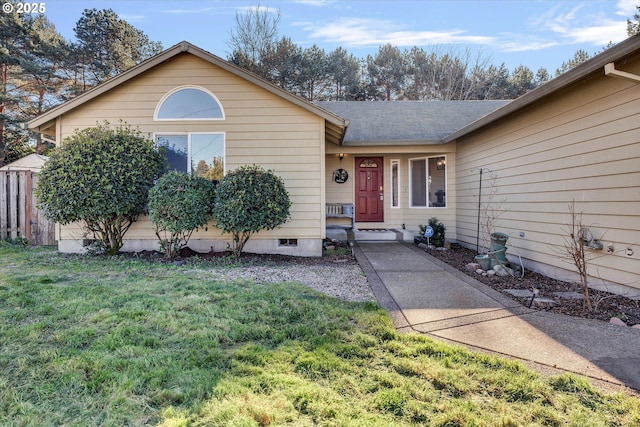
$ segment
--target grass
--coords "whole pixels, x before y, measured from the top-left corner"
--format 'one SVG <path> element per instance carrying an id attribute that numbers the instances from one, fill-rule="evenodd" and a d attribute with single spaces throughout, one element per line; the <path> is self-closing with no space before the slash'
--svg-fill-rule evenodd
<path id="1" fill-rule="evenodd" d="M 330 298 L 295 283 L 262 285 L 250 282 L 224 283 L 207 279 L 206 269 L 238 267 L 201 263 L 179 267 L 121 258 L 91 258 L 57 255 L 53 250 L 0 247 L 0 426 L 92 425 L 231 426 L 410 426 L 623 426 L 640 425 L 640 401 L 622 392 L 604 393 L 594 388 L 585 380 L 572 374 L 546 378 L 513 361 L 475 353 L 416 335 L 396 333 L 387 314 L 375 304 L 349 303 Z"/>

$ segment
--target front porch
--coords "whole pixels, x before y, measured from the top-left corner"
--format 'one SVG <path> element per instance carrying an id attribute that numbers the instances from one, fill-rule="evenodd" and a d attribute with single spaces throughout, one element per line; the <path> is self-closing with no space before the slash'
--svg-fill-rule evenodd
<path id="1" fill-rule="evenodd" d="M 412 242 L 416 234 L 417 233 L 404 229 L 397 229 L 393 228 L 389 229 L 384 228 L 376 229 L 363 229 L 343 228 L 327 227 L 326 232 L 326 236 L 328 239 L 332 239 L 340 241 L 408 241 Z"/>

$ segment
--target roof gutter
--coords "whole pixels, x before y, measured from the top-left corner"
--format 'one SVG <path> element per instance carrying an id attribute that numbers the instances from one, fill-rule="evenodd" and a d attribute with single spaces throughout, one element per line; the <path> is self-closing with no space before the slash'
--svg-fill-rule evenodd
<path id="1" fill-rule="evenodd" d="M 640 83 L 640 76 L 634 74 L 619 70 L 615 69 L 615 65 L 614 61 L 609 63 L 605 64 L 604 68 L 606 77 L 607 76 L 615 77 L 619 78 L 634 82 L 635 83 Z"/>

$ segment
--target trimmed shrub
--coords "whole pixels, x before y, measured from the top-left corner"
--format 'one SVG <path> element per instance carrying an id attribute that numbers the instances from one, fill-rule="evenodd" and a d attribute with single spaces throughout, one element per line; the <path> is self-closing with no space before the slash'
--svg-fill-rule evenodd
<path id="1" fill-rule="evenodd" d="M 233 238 L 232 251 L 235 256 L 240 256 L 246 243 L 253 234 L 262 230 L 270 230 L 278 227 L 283 224 L 289 219 L 291 202 L 283 181 L 271 171 L 266 171 L 259 166 L 253 165 L 251 166 L 243 166 L 226 174 L 220 182 L 216 190 L 216 201 L 214 207 L 214 219 L 218 227 L 224 232 L 231 233 Z"/>
<path id="2" fill-rule="evenodd" d="M 67 224 L 79 221 L 83 222 L 86 234 L 92 234 L 93 238 L 103 242 L 108 254 L 117 254 L 122 246 L 125 233 L 143 211 L 149 190 L 164 168 L 164 156 L 156 150 L 153 141 L 124 123 L 113 129 L 106 123 L 78 131 L 66 139 L 62 147 L 54 151 L 40 172 L 36 194 L 38 205 L 48 219 L 63 224 Z"/>
<path id="3" fill-rule="evenodd" d="M 215 198 L 215 187 L 213 183 L 203 178 L 179 172 L 174 171 L 163 175 L 149 192 L 149 215 L 154 224 L 155 232 L 159 240 L 160 249 L 167 258 L 173 258 L 178 251 L 186 246 L 194 230 L 205 225 L 212 217 Z"/>

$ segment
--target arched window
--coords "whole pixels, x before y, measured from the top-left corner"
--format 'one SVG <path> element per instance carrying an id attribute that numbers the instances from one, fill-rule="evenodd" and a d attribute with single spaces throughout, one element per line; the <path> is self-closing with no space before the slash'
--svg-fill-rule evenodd
<path id="1" fill-rule="evenodd" d="M 154 120 L 224 120 L 224 112 L 221 105 L 215 96 L 205 89 L 192 86 L 183 87 L 177 88 L 166 94 L 159 102 L 154 115 Z"/>

